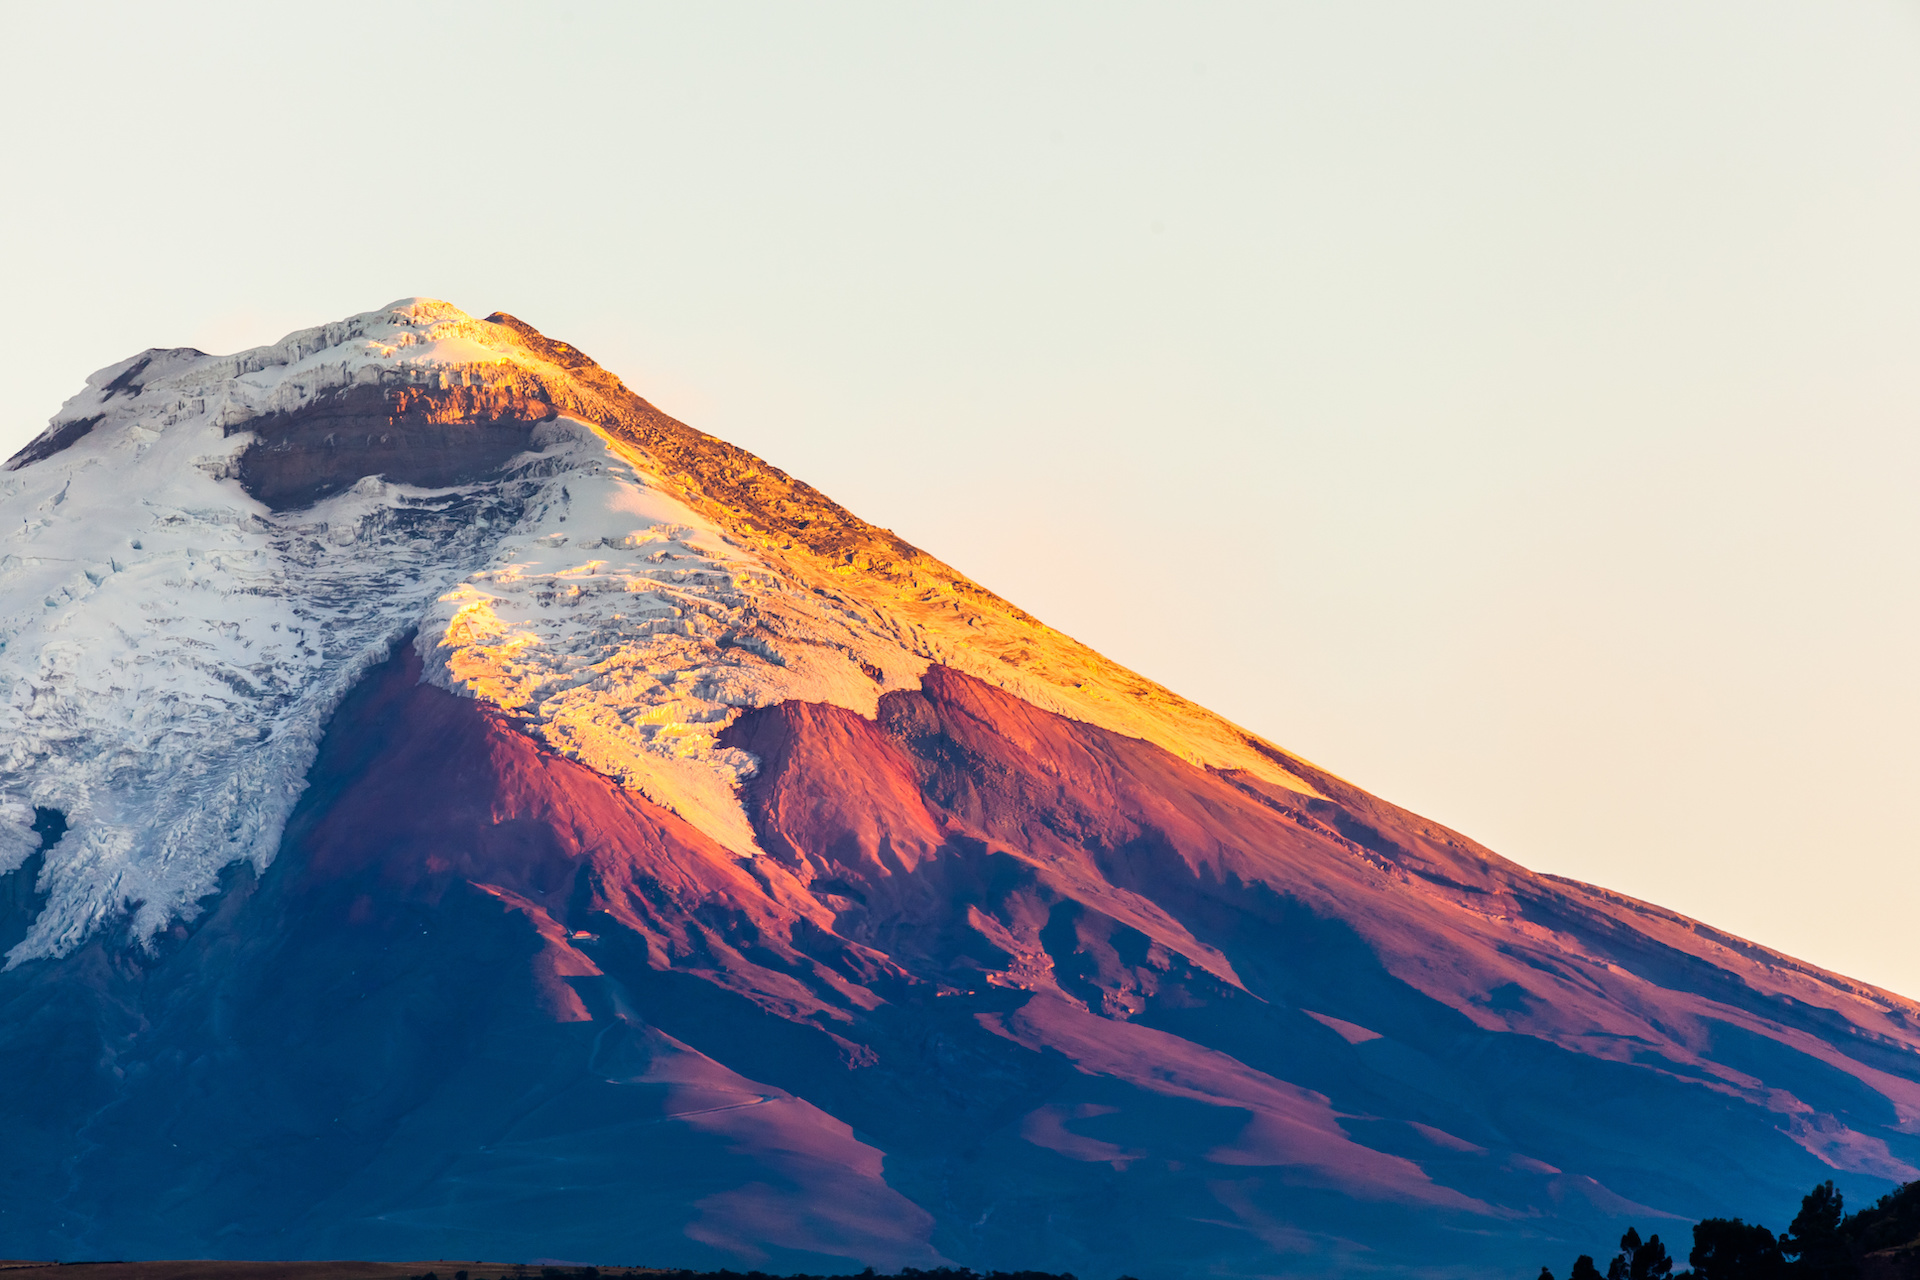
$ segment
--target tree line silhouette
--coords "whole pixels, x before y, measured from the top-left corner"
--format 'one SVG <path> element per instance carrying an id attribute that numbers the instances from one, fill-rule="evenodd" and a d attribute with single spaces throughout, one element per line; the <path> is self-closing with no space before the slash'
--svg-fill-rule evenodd
<path id="1" fill-rule="evenodd" d="M 940 1267 L 926 1270 L 910 1267 L 891 1273 L 879 1273 L 870 1267 L 858 1274 L 830 1276 L 797 1275 L 772 1275 L 756 1270 L 741 1273 L 729 1269 L 706 1271 L 637 1267 L 618 1267 L 530 1265 L 522 1263 L 505 1266 L 476 1264 L 472 1275 L 465 1268 L 451 1273 L 451 1280 L 490 1280 L 481 1271 L 497 1271 L 500 1280 L 1077 1280 L 1073 1273 L 1049 1273 L 1034 1271 L 994 1271 L 978 1273 L 966 1268 Z M 410 1276 L 408 1280 L 442 1280 L 435 1271 Z M 1130 1276 L 1122 1276 L 1118 1280 L 1135 1280 Z"/>
<path id="2" fill-rule="evenodd" d="M 1847 1216 L 1841 1194 L 1830 1180 L 1815 1186 L 1803 1199 L 1800 1211 L 1786 1230 L 1777 1236 L 1766 1226 L 1736 1218 L 1708 1218 L 1693 1226 L 1693 1245 L 1687 1257 L 1688 1271 L 1675 1272 L 1676 1261 L 1656 1233 L 1644 1239 L 1630 1226 L 1603 1272 L 1591 1254 L 1578 1256 L 1566 1280 L 1829 1280 L 1886 1280 L 1920 1276 L 1920 1181 L 1907 1183 L 1869 1207 Z M 1911 1256 L 1891 1256 L 1882 1252 L 1916 1245 Z M 1538 1280 L 1556 1280 L 1552 1271 L 1543 1265 Z"/>

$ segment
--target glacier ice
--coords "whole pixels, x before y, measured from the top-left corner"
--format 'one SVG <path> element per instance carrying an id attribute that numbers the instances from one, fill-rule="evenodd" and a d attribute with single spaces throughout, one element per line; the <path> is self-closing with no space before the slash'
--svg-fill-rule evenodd
<path id="1" fill-rule="evenodd" d="M 16 801 L 0 801 L 0 875 L 16 870 L 41 846 L 42 840 L 39 832 L 35 830 L 35 813 L 32 806 Z"/>
<path id="2" fill-rule="evenodd" d="M 149 940 L 173 918 L 191 919 L 232 863 L 269 864 L 333 708 L 364 670 L 415 630 L 432 680 L 495 705 L 552 746 L 644 792 L 744 855 L 756 852 L 734 788 L 755 761 L 712 740 L 739 709 L 791 697 L 825 698 L 872 712 L 883 685 L 912 686 L 925 665 L 850 608 L 783 579 L 608 448 L 591 424 L 562 418 L 535 431 L 533 448 L 488 482 L 433 491 L 369 478 L 302 511 L 273 513 L 234 480 L 249 420 L 358 383 L 396 377 L 447 385 L 531 358 L 498 329 L 438 302 L 408 301 L 232 356 L 153 351 L 97 373 L 55 419 L 49 434 L 94 419 L 75 442 L 0 479 L 0 872 L 18 866 L 34 849 L 30 804 L 61 809 L 71 826 L 39 874 L 47 905 L 7 962 L 63 954 L 125 914 L 134 940 Z"/>

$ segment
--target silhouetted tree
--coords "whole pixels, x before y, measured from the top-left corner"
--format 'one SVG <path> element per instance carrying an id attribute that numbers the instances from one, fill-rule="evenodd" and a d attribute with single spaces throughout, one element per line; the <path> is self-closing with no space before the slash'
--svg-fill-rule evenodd
<path id="1" fill-rule="evenodd" d="M 1694 1244 L 1687 1260 L 1698 1280 L 1781 1280 L 1785 1273 L 1785 1261 L 1778 1242 L 1771 1231 L 1763 1225 L 1746 1223 L 1740 1219 L 1708 1218 L 1693 1227 Z"/>
<path id="2" fill-rule="evenodd" d="M 1671 1275 L 1673 1263 L 1657 1234 L 1643 1241 L 1635 1228 L 1630 1227 L 1620 1240 L 1620 1252 L 1610 1263 L 1605 1280 L 1666 1280 Z"/>
<path id="3" fill-rule="evenodd" d="M 1855 1212 L 1842 1222 L 1841 1235 L 1855 1256 L 1908 1244 L 1920 1237 L 1920 1180 L 1905 1184 L 1867 1208 Z"/>
<path id="4" fill-rule="evenodd" d="M 1829 1179 L 1816 1186 L 1804 1197 L 1800 1211 L 1789 1228 L 1778 1240 L 1781 1252 L 1794 1261 L 1788 1272 L 1798 1280 L 1849 1280 L 1857 1274 L 1851 1253 L 1840 1231 L 1844 1210 L 1843 1197 Z"/>
<path id="5" fill-rule="evenodd" d="M 1569 1280 L 1603 1280 L 1602 1274 L 1598 1269 L 1592 1256 L 1588 1255 L 1580 1255 L 1573 1265 Z"/>

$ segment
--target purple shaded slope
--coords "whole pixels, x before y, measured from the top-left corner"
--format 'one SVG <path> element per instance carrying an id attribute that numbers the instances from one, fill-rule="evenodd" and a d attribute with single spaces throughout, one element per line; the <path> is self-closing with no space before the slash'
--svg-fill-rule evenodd
<path id="1" fill-rule="evenodd" d="M 1395 1270 L 1472 1274 L 1586 1246 L 1620 1224 L 1779 1210 L 1818 1177 L 1868 1190 L 1908 1174 L 1916 1067 L 1905 1007 L 1641 905 L 1531 874 L 1328 778 L 1318 801 L 1193 767 L 1149 744 L 1057 716 L 943 667 L 866 719 L 837 707 L 789 703 L 747 714 L 726 737 L 762 760 L 746 799 L 767 858 L 742 860 L 665 811 L 539 746 L 478 704 L 421 684 L 410 649 L 368 678 L 336 715 L 280 858 L 258 882 L 242 871 L 195 924 L 174 927 L 150 957 L 103 936 L 64 960 L 28 962 L 0 976 L 4 1251 L 25 1256 L 498 1256 L 821 1269 L 941 1263 L 1162 1275 Z M 0 898 L 16 916 L 33 904 L 10 884 Z"/>

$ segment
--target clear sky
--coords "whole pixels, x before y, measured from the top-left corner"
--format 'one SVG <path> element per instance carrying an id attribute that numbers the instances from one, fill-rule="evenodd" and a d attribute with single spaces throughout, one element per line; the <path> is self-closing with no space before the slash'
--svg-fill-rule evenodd
<path id="1" fill-rule="evenodd" d="M 1845 0 L 1175 4 L 257 4 L 8 5 L 0 58 L 0 454 L 22 444 L 93 369 L 155 344 L 230 351 L 415 293 L 514 314 L 581 347 L 673 414 L 758 452 L 1086 642 L 1384 796 L 1451 824 L 1525 864 L 1645 897 L 1839 970 L 1920 996 L 1920 4 Z"/>

